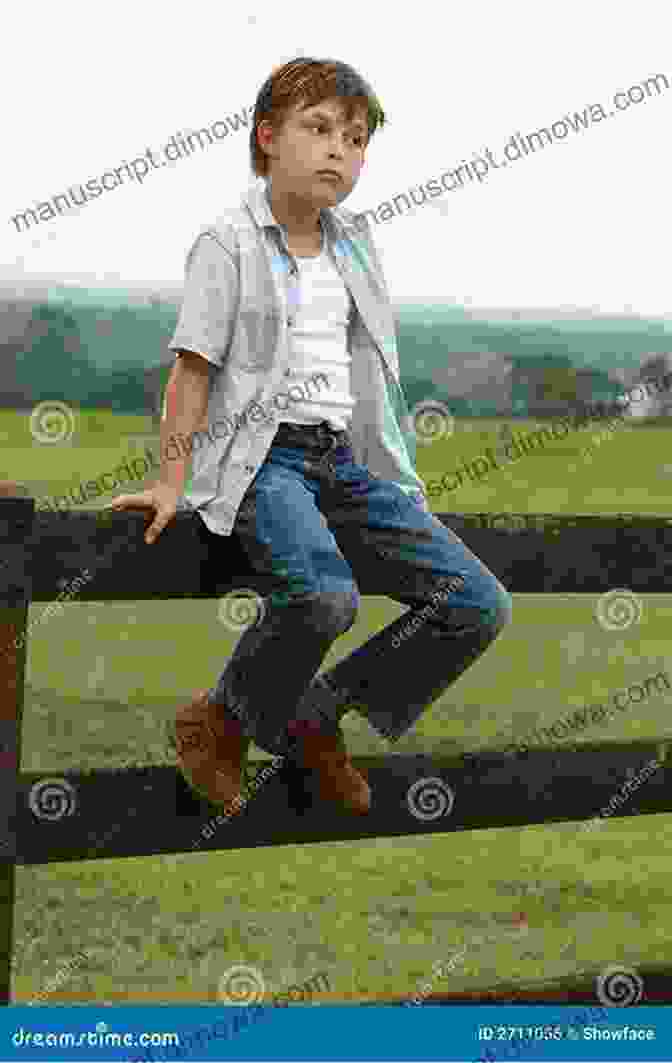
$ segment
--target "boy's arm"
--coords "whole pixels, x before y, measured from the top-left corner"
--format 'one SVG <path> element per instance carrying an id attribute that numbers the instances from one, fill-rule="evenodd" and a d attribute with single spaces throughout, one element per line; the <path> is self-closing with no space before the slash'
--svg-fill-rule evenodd
<path id="1" fill-rule="evenodd" d="M 183 493 L 191 447 L 187 447 L 186 456 L 180 441 L 191 438 L 192 434 L 201 428 L 207 413 L 211 371 L 212 367 L 205 357 L 190 351 L 183 351 L 176 361 L 167 384 L 162 422 L 160 432 L 160 443 L 161 465 L 158 482 L 174 488 L 179 494 Z M 179 457 L 175 458 L 167 449 L 171 439 Z"/>
<path id="2" fill-rule="evenodd" d="M 233 259 L 214 234 L 207 231 L 198 236 L 187 254 L 183 297 L 178 320 L 169 348 L 178 356 L 166 387 L 161 425 L 161 468 L 158 481 L 171 485 L 183 493 L 192 447 L 187 446 L 187 456 L 174 457 L 183 452 L 182 441 L 190 440 L 193 433 L 207 427 L 208 402 L 213 376 L 223 365 L 229 351 L 233 329 L 234 311 L 238 300 L 239 286 L 237 269 Z M 172 456 L 167 448 L 172 441 Z"/>

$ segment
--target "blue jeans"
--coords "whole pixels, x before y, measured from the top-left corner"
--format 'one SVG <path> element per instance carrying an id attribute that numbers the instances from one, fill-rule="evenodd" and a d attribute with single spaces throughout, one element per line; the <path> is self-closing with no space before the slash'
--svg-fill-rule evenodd
<path id="1" fill-rule="evenodd" d="M 318 426 L 280 425 L 267 456 L 241 502 L 233 530 L 254 572 L 269 574 L 276 589 L 264 601 L 257 624 L 244 631 L 210 698 L 226 705 L 243 724 L 245 733 L 262 749 L 281 756 L 288 753 L 287 724 L 293 720 L 311 720 L 337 732 L 339 718 L 354 706 L 382 736 L 394 741 L 410 729 L 425 710 L 484 652 L 511 618 L 513 601 L 503 585 L 454 533 L 393 482 L 382 480 L 354 461 L 347 432 L 338 433 L 325 422 Z M 324 674 L 316 674 L 333 641 L 353 625 L 362 594 L 389 596 L 411 609 Z"/>

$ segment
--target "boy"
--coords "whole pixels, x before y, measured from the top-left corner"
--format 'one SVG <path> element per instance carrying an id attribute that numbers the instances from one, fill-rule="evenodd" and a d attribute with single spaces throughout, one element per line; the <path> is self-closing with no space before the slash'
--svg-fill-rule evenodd
<path id="1" fill-rule="evenodd" d="M 428 512 L 423 485 L 414 468 L 416 446 L 400 384 L 393 312 L 367 220 L 339 207 L 358 182 L 370 136 L 386 120 L 377 98 L 359 74 L 344 63 L 300 58 L 273 71 L 258 95 L 249 145 L 255 181 L 239 209 L 230 211 L 203 230 L 188 253 L 184 299 L 171 348 L 177 356 L 167 388 L 161 439 L 162 466 L 158 482 L 150 491 L 117 497 L 111 508 L 147 508 L 155 512 L 145 540 L 152 544 L 175 513 L 185 482 L 185 458 L 166 459 L 166 443 L 186 435 L 194 439 L 192 480 L 184 496 L 212 536 L 236 534 L 254 572 L 272 574 L 277 590 L 264 600 L 260 618 L 245 630 L 217 685 L 177 711 L 177 761 L 190 784 L 214 803 L 228 805 L 239 799 L 244 758 L 250 741 L 315 773 L 320 798 L 359 815 L 370 811 L 371 789 L 347 756 L 339 719 L 355 705 L 386 738 L 397 740 L 491 643 L 511 618 L 511 598 L 505 588 L 452 531 Z M 322 676 L 316 674 L 333 641 L 353 625 L 361 594 L 390 595 L 412 609 Z M 207 409 L 210 439 L 194 446 Z M 315 392 L 307 387 L 314 378 L 326 383 Z"/>

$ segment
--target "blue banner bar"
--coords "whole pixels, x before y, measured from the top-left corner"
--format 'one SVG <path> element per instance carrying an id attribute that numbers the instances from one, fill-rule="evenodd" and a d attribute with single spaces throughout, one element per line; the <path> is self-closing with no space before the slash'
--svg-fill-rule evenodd
<path id="1" fill-rule="evenodd" d="M 381 1005 L 363 1006 L 297 1005 L 201 1006 L 8 1006 L 0 1010 L 0 1061 L 89 1061 L 120 1060 L 137 1063 L 172 1060 L 214 1060 L 305 1061 L 459 1061 L 463 1063 L 497 1063 L 507 1061 L 606 1061 L 670 1061 L 672 1057 L 672 1009 L 660 1006 L 629 1007 L 589 1005 L 457 1005 L 439 1006 L 426 1003 L 418 1006 Z"/>

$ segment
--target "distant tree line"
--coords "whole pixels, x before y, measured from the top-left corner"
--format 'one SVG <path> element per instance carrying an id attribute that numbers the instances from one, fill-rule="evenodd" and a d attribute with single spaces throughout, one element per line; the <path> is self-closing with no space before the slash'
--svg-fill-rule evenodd
<path id="1" fill-rule="evenodd" d="M 140 309 L 122 303 L 111 311 L 93 304 L 72 309 L 65 305 L 47 303 L 35 304 L 23 324 L 19 320 L 0 343 L 0 407 L 30 409 L 39 401 L 57 400 L 84 407 L 160 417 L 162 400 L 173 359 L 167 348 L 178 310 L 171 305 Z M 477 399 L 437 387 L 429 375 L 421 376 L 415 363 L 440 365 L 443 359 L 460 358 L 447 350 L 441 334 L 411 328 L 409 322 L 400 321 L 398 340 L 402 384 L 409 408 L 422 401 L 434 400 L 446 403 L 455 417 L 486 416 L 532 416 L 557 416 L 590 408 L 616 414 L 620 408 L 614 399 L 621 387 L 600 369 L 577 369 L 570 358 L 556 350 L 537 355 L 527 340 L 528 353 L 512 356 L 511 395 L 502 394 L 501 386 L 493 381 L 492 398 L 481 390 Z M 465 340 L 492 350 L 493 337 L 475 323 Z M 153 357 L 164 363 L 145 368 L 147 360 Z M 101 355 L 110 351 L 110 362 L 101 366 Z M 538 334 L 538 349 L 544 349 L 544 335 Z M 87 344 L 97 348 L 97 357 L 91 357 Z"/>
<path id="2" fill-rule="evenodd" d="M 34 308 L 24 336 L 6 341 L 0 346 L 0 407 L 29 409 L 42 400 L 57 400 L 84 407 L 105 409 L 132 414 L 160 414 L 160 399 L 170 372 L 170 365 L 164 365 L 146 369 L 141 365 L 118 368 L 102 368 L 88 357 L 76 319 L 67 309 L 60 306 L 39 305 Z"/>

